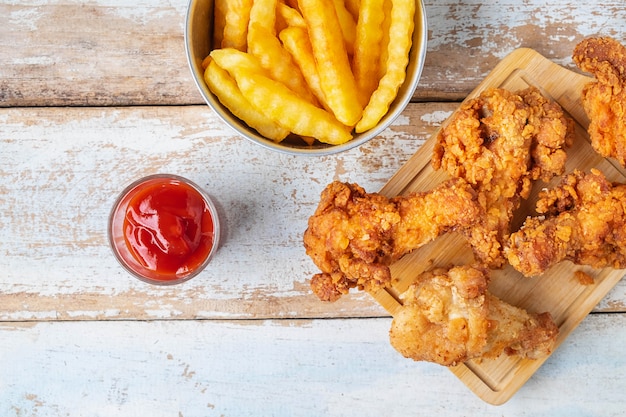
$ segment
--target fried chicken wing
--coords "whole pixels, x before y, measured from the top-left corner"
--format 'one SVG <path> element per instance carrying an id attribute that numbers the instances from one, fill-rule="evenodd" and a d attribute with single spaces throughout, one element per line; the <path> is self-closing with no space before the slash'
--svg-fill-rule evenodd
<path id="1" fill-rule="evenodd" d="M 573 61 L 584 71 L 591 73 L 595 76 L 596 81 L 588 84 L 583 88 L 582 97 L 583 106 L 590 120 L 588 130 L 592 146 L 602 156 L 615 158 L 621 165 L 626 167 L 626 47 L 614 39 L 606 37 L 585 39 L 576 46 L 573 53 Z"/>
<path id="2" fill-rule="evenodd" d="M 334 301 L 354 287 L 369 290 L 389 285 L 391 279 L 389 265 L 407 253 L 431 241 L 443 233 L 469 225 L 480 212 L 480 208 L 476 201 L 476 195 L 471 186 L 462 180 L 454 179 L 441 184 L 430 191 L 391 198 L 374 193 L 369 194 L 356 184 L 333 182 L 322 192 L 320 202 L 315 212 L 309 219 L 303 240 L 306 252 L 323 273 L 314 275 L 311 281 L 312 290 L 321 300 Z"/>
<path id="3" fill-rule="evenodd" d="M 494 88 L 485 91 L 478 97 L 464 103 L 447 126 L 439 131 L 432 158 L 433 168 L 446 170 L 451 176 L 465 179 L 475 188 L 486 215 L 473 225 L 462 232 L 472 247 L 478 260 L 493 268 L 501 268 L 505 262 L 503 244 L 510 231 L 510 225 L 514 212 L 520 205 L 520 200 L 528 197 L 534 180 L 541 179 L 545 181 L 563 173 L 566 156 L 565 150 L 573 141 L 574 121 L 565 115 L 559 105 L 547 99 L 533 86 L 515 93 L 504 89 Z"/>
<path id="4" fill-rule="evenodd" d="M 500 300 L 488 291 L 488 269 L 477 266 L 458 266 L 447 269 L 439 268 L 422 273 L 401 297 L 403 305 L 394 316 L 390 331 L 390 341 L 393 347 L 405 357 L 418 361 L 427 361 L 446 366 L 453 366 L 471 359 L 497 357 L 504 353 L 534 359 L 549 355 L 553 349 L 558 333 L 558 328 L 549 313 L 533 314 Z"/>
<path id="5" fill-rule="evenodd" d="M 600 171 L 593 169 L 588 174 L 578 171 L 566 176 L 558 187 L 540 192 L 536 210 L 543 216 L 528 217 L 519 231 L 511 234 L 506 250 L 509 263 L 517 270 L 527 277 L 541 275 L 552 266 L 564 260 L 583 265 L 589 265 L 595 268 L 609 267 L 626 268 L 626 185 L 610 183 Z"/>

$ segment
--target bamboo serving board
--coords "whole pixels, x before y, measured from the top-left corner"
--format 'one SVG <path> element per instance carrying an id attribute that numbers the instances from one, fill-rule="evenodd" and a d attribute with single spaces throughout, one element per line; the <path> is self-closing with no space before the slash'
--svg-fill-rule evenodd
<path id="1" fill-rule="evenodd" d="M 597 270 L 572 264 L 566 261 L 552 268 L 541 277 L 526 278 L 509 266 L 502 270 L 492 271 L 490 291 L 503 300 L 532 312 L 550 312 L 560 329 L 556 347 L 560 345 L 596 305 L 623 276 L 625 271 L 608 268 Z M 577 168 L 586 171 L 593 167 L 600 169 L 609 180 L 624 182 L 626 174 L 617 164 L 600 156 L 591 148 L 586 131 L 588 120 L 580 100 L 582 87 L 593 79 L 563 68 L 530 49 L 523 48 L 514 51 L 502 60 L 467 99 L 476 97 L 486 88 L 499 87 L 514 91 L 531 86 L 539 88 L 545 96 L 559 103 L 576 122 L 576 136 L 573 146 L 569 149 L 566 174 Z M 461 236 L 450 233 L 405 256 L 391 266 L 393 285 L 371 294 L 392 316 L 400 305 L 399 297 L 421 272 L 432 267 L 465 264 L 473 261 L 472 251 Z M 470 361 L 452 368 L 452 372 L 477 395 L 486 402 L 497 405 L 508 401 L 547 359 L 529 360 L 504 355 L 494 360 Z M 379 193 L 390 197 L 417 191 L 426 191 L 448 178 L 446 173 L 434 170 L 430 163 L 436 133 L 418 151 L 389 181 Z M 523 203 L 513 220 L 513 230 L 519 227 L 528 214 L 533 214 L 538 191 L 542 188 L 559 183 L 560 177 L 548 184 L 537 182 L 529 199 Z M 580 269 L 594 278 L 593 285 L 583 285 L 574 276 Z"/>

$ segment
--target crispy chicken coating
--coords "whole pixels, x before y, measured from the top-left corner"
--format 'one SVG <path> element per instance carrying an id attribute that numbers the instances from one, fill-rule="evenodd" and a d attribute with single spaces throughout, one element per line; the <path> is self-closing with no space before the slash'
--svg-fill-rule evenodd
<path id="1" fill-rule="evenodd" d="M 488 291 L 488 269 L 477 266 L 457 266 L 449 269 L 439 268 L 422 273 L 401 297 L 403 305 L 394 316 L 390 331 L 390 341 L 393 347 L 405 357 L 418 361 L 427 361 L 446 366 L 453 366 L 471 359 L 499 357 L 503 353 L 534 359 L 549 355 L 554 347 L 558 330 L 549 313 L 533 314 L 500 300 Z"/>
<path id="2" fill-rule="evenodd" d="M 473 249 L 477 259 L 492 268 L 501 268 L 504 264 L 503 244 L 510 232 L 510 223 L 515 211 L 520 205 L 520 200 L 528 197 L 534 180 L 541 179 L 545 181 L 563 173 L 566 157 L 565 148 L 571 145 L 574 135 L 574 121 L 565 115 L 559 105 L 547 99 L 533 86 L 515 93 L 502 89 L 494 88 L 486 90 L 478 97 L 464 103 L 447 126 L 439 131 L 432 158 L 432 164 L 435 169 L 444 169 L 453 177 L 463 178 L 475 188 L 479 195 L 479 200 L 486 214 L 473 225 L 462 231 Z"/>
<path id="3" fill-rule="evenodd" d="M 607 267 L 626 268 L 626 185 L 610 183 L 600 171 L 593 169 L 587 174 L 577 170 L 564 178 L 558 187 L 540 192 L 536 211 L 542 216 L 527 218 L 520 230 L 511 234 L 506 251 L 509 262 L 517 270 L 528 277 L 541 275 L 552 266 L 564 260 L 569 260 L 576 264 L 587 265 L 597 268 Z"/>
<path id="4" fill-rule="evenodd" d="M 621 165 L 626 167 L 626 47 L 614 39 L 606 37 L 585 39 L 576 46 L 573 53 L 573 61 L 584 71 L 592 73 L 597 80 L 588 84 L 583 88 L 582 101 L 585 111 L 590 120 L 588 130 L 592 146 L 602 156 L 615 158 Z"/>
<path id="5" fill-rule="evenodd" d="M 433 240 L 438 236 L 454 229 L 467 226 L 480 214 L 480 208 L 476 201 L 476 193 L 464 180 L 454 179 L 441 184 L 430 191 L 391 198 L 374 193 L 367 194 L 361 186 L 336 181 L 329 184 L 322 193 L 320 202 L 314 214 L 309 218 L 308 227 L 304 234 L 304 245 L 307 253 L 322 272 L 313 276 L 311 283 L 312 290 L 323 301 L 334 301 L 353 288 L 372 290 L 388 285 L 391 280 L 389 265 L 407 253 Z"/>

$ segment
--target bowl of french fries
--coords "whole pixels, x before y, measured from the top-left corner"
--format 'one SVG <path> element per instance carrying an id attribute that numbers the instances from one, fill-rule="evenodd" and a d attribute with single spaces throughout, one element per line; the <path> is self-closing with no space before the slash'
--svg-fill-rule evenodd
<path id="1" fill-rule="evenodd" d="M 418 83 L 425 60 L 427 37 L 427 24 L 422 0 L 191 0 L 188 7 L 185 30 L 186 52 L 194 80 L 205 101 L 223 121 L 244 137 L 269 149 L 291 154 L 326 155 L 354 148 L 377 136 L 391 124 L 410 102 Z"/>

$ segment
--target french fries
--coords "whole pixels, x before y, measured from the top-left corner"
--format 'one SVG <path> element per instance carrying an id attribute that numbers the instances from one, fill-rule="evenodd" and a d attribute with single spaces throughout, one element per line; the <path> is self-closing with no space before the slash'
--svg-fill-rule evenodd
<path id="1" fill-rule="evenodd" d="M 325 143 L 332 144 L 343 144 L 352 138 L 347 127 L 337 121 L 331 114 L 301 98 L 283 84 L 257 73 L 243 70 L 236 77 L 237 83 L 244 96 L 258 108 L 263 108 L 270 118 L 297 135 L 314 137 Z"/>
<path id="2" fill-rule="evenodd" d="M 277 15 L 277 28 L 279 32 L 286 28 L 292 26 L 299 26 L 306 29 L 306 24 L 302 16 L 299 11 L 289 6 L 284 3 L 279 2 L 276 9 Z"/>
<path id="3" fill-rule="evenodd" d="M 354 52 L 354 44 L 356 36 L 356 22 L 351 13 L 347 9 L 344 0 L 333 0 L 337 16 L 343 37 L 346 50 L 349 56 L 352 56 Z"/>
<path id="4" fill-rule="evenodd" d="M 335 144 L 343 143 L 350 140 L 351 136 L 347 127 L 340 123 L 328 112 L 312 104 L 298 95 L 283 84 L 271 78 L 267 72 L 263 71 L 257 59 L 253 55 L 241 52 L 233 48 L 212 51 L 211 55 L 212 62 L 226 71 L 234 78 L 240 92 L 251 105 L 268 118 L 289 131 L 301 136 L 313 136 L 324 143 Z M 219 91 L 220 86 L 214 85 Z M 207 77 L 211 77 L 210 72 Z"/>
<path id="5" fill-rule="evenodd" d="M 236 69 L 246 69 L 258 73 L 267 74 L 266 70 L 261 65 L 258 59 L 249 53 L 242 52 L 234 48 L 224 48 L 213 50 L 210 54 L 210 59 L 216 62 L 218 66 L 224 69 L 231 69 L 230 73 Z"/>
<path id="6" fill-rule="evenodd" d="M 408 54 L 411 47 L 412 34 L 414 29 L 415 0 L 392 0 L 391 16 L 389 30 L 389 38 L 387 54 L 386 70 L 377 88 L 372 95 L 369 102 L 365 108 L 361 119 L 355 127 L 357 133 L 363 132 L 374 127 L 387 112 L 390 104 L 396 96 L 399 88 L 402 84 L 406 76 L 406 68 L 408 64 Z"/>
<path id="7" fill-rule="evenodd" d="M 225 20 L 223 24 L 224 27 L 221 44 L 222 48 L 230 47 L 245 51 L 247 46 L 247 29 L 253 0 L 220 0 L 225 2 L 225 6 L 223 10 Z"/>
<path id="8" fill-rule="evenodd" d="M 250 10 L 248 26 L 248 31 L 250 31 L 252 26 L 262 27 L 273 34 L 275 34 L 276 17 L 276 12 L 278 1 L 276 0 L 252 0 L 252 5 Z M 250 33 L 248 33 L 248 43 L 250 40 Z M 229 0 L 232 1 L 241 1 L 239 0 Z"/>
<path id="9" fill-rule="evenodd" d="M 353 69 L 360 99 L 366 104 L 377 86 L 380 78 L 380 56 L 381 46 L 383 39 L 383 31 L 382 26 L 385 16 L 383 6 L 385 1 L 381 0 L 361 0 L 360 12 L 356 26 L 353 65 Z"/>
<path id="10" fill-rule="evenodd" d="M 392 4 L 392 0 L 381 0 L 383 3 L 383 17 L 384 15 L 382 26 L 383 36 L 380 47 L 379 71 L 379 75 L 378 80 L 380 80 L 384 75 L 387 69 L 388 48 L 389 40 L 389 35 L 391 16 Z"/>
<path id="11" fill-rule="evenodd" d="M 213 48 L 218 48 L 222 47 L 222 45 L 226 23 L 226 16 L 228 8 L 227 1 L 229 0 L 214 0 L 214 6 L 213 11 L 214 15 L 213 20 L 213 35 L 212 42 Z M 203 67 L 205 69 L 209 66 L 208 65 Z"/>
<path id="12" fill-rule="evenodd" d="M 279 39 L 266 28 L 255 23 L 251 23 L 248 30 L 248 51 L 259 59 L 261 66 L 269 72 L 272 78 L 284 84 L 302 97 L 314 104 L 317 105 L 317 101 L 308 86 L 298 66 L 294 63 L 291 55 L 282 45 Z"/>
<path id="13" fill-rule="evenodd" d="M 316 63 L 312 53 L 312 49 L 306 28 L 298 26 L 291 26 L 281 31 L 279 35 L 285 49 L 289 52 L 300 69 L 309 87 L 318 100 L 325 108 L 329 110 L 323 90 L 322 90 Z"/>
<path id="14" fill-rule="evenodd" d="M 270 140 L 279 142 L 288 137 L 300 137 L 304 144 L 310 145 L 316 141 L 336 145 L 352 140 L 353 132 L 360 133 L 375 127 L 387 112 L 405 78 L 414 27 L 415 0 L 214 0 L 213 50 L 203 63 L 205 81 L 212 92 L 232 114 Z"/>
<path id="15" fill-rule="evenodd" d="M 360 119 L 363 108 L 359 100 L 355 80 L 351 68 L 344 42 L 342 42 L 343 36 L 333 0 L 299 0 L 298 5 L 306 23 L 314 57 L 317 63 L 321 86 L 327 102 L 335 116 L 339 121 L 348 126 L 354 126 Z"/>
<path id="16" fill-rule="evenodd" d="M 357 21 L 358 20 L 360 7 L 361 0 L 345 0 L 345 6 L 347 10 L 351 13 L 355 21 Z"/>
<path id="17" fill-rule="evenodd" d="M 248 124 L 264 136 L 274 141 L 279 142 L 283 140 L 290 132 L 277 124 L 255 108 L 242 94 L 233 78 L 223 69 L 216 64 L 214 60 L 209 60 L 208 66 L 205 72 L 205 80 L 210 88 L 218 92 L 218 98 L 235 116 L 247 121 Z"/>

